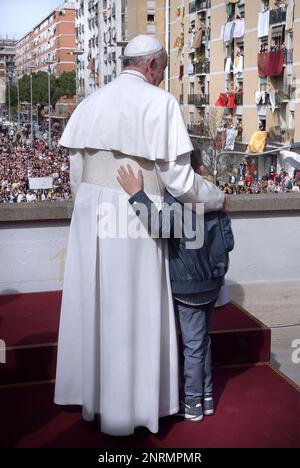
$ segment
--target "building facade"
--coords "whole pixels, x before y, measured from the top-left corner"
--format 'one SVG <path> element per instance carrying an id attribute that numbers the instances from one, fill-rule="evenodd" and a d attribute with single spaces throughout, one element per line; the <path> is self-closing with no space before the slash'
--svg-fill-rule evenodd
<path id="1" fill-rule="evenodd" d="M 6 101 L 6 88 L 8 84 L 8 80 L 11 81 L 13 74 L 15 66 L 15 53 L 16 41 L 12 39 L 0 39 L 0 105 L 4 105 Z"/>
<path id="2" fill-rule="evenodd" d="M 76 0 L 76 23 L 77 45 L 77 87 L 80 100 L 94 91 L 100 86 L 107 84 L 121 72 L 122 66 L 121 58 L 124 48 L 129 40 L 138 34 L 149 34 L 157 37 L 165 44 L 165 0 L 159 0 L 85 0 Z"/>
<path id="3" fill-rule="evenodd" d="M 170 90 L 181 104 L 185 120 L 194 140 L 207 138 L 211 133 L 208 127 L 209 116 L 212 108 L 217 108 L 224 113 L 223 123 L 229 128 L 237 142 L 241 143 L 241 148 L 246 149 L 257 131 L 267 132 L 266 149 L 275 149 L 300 139 L 300 106 L 299 93 L 300 49 L 296 47 L 300 36 L 300 2 L 292 0 L 198 0 L 194 1 L 170 0 Z M 251 157 L 252 170 L 262 174 L 268 172 L 272 164 L 281 163 L 279 152 L 271 156 L 263 157 L 255 156 Z"/>
<path id="4" fill-rule="evenodd" d="M 54 76 L 58 76 L 64 71 L 70 71 L 75 70 L 76 66 L 73 54 L 71 54 L 74 50 L 76 45 L 75 24 L 75 2 L 65 2 L 55 9 L 25 36 L 16 43 L 16 70 L 19 77 L 30 72 L 49 71 L 49 67 Z"/>

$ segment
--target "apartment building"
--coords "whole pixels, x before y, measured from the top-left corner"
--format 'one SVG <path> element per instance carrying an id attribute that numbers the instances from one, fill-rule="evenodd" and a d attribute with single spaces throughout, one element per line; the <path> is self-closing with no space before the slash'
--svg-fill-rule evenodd
<path id="1" fill-rule="evenodd" d="M 121 46 L 116 43 L 122 41 L 124 33 L 121 29 L 125 19 L 125 2 L 108 0 L 77 0 L 76 9 L 76 21 L 77 49 L 76 53 L 78 58 L 77 65 L 78 95 L 81 99 L 93 92 L 100 86 L 106 84 L 116 77 L 121 69 L 121 63 L 119 57 L 122 51 Z"/>
<path id="2" fill-rule="evenodd" d="M 122 67 L 121 58 L 124 48 L 129 40 L 139 34 L 148 34 L 156 36 L 164 43 L 165 29 L 165 0 L 160 0 L 76 0 L 76 23 L 77 49 L 75 53 L 78 57 L 77 64 L 77 72 L 79 100 L 96 90 L 100 86 L 107 84 L 121 72 Z"/>
<path id="3" fill-rule="evenodd" d="M 49 71 L 58 77 L 63 71 L 74 71 L 76 66 L 74 56 L 70 54 L 75 48 L 75 2 L 67 1 L 59 6 L 54 10 L 26 35 L 17 42 L 16 47 L 16 72 L 19 77 L 30 72 Z"/>
<path id="4" fill-rule="evenodd" d="M 267 132 L 266 149 L 275 149 L 300 139 L 300 103 L 298 93 L 299 85 L 300 49 L 295 46 L 300 37 L 300 2 L 292 0 L 198 0 L 194 1 L 170 0 L 170 90 L 178 99 L 182 106 L 183 113 L 191 135 L 195 138 L 208 138 L 207 117 L 211 107 L 223 108 L 226 127 L 238 129 L 232 134 L 245 150 L 258 129 Z M 251 158 L 253 170 L 261 174 L 267 172 L 272 164 L 280 163 L 279 151 L 272 156 Z"/>
<path id="5" fill-rule="evenodd" d="M 4 105 L 6 101 L 6 88 L 8 79 L 11 80 L 13 73 L 15 65 L 15 52 L 16 40 L 10 39 L 0 39 L 0 105 Z"/>

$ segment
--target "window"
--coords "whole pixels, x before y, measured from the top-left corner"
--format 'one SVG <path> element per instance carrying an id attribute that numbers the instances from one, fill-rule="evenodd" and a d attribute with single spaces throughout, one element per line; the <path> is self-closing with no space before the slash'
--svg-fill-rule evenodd
<path id="1" fill-rule="evenodd" d="M 155 21 L 155 15 L 151 13 L 148 13 L 147 16 L 147 23 L 154 23 Z"/>

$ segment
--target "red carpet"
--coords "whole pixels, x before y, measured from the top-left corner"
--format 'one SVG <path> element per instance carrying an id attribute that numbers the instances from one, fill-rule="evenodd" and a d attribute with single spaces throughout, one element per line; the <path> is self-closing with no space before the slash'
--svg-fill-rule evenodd
<path id="1" fill-rule="evenodd" d="M 247 312 L 232 304 L 216 310 L 213 321 L 212 336 L 214 370 L 214 382 L 217 405 L 216 414 L 212 417 L 206 417 L 202 423 L 192 423 L 181 421 L 174 417 L 161 419 L 159 434 L 154 435 L 142 428 L 137 430 L 134 436 L 123 438 L 108 437 L 100 433 L 97 423 L 86 423 L 81 418 L 81 409 L 77 407 L 59 407 L 53 404 L 53 383 L 46 382 L 55 377 L 56 347 L 61 299 L 61 291 L 0 296 L 0 336 L 7 344 L 7 364 L 0 364 L 0 447 L 76 447 L 129 448 L 134 447 L 173 448 L 240 447 L 300 447 L 300 394 L 298 390 L 268 365 L 270 354 L 270 330 L 252 317 Z M 223 364 L 235 366 L 221 368 Z"/>
<path id="2" fill-rule="evenodd" d="M 159 434 L 154 435 L 143 429 L 138 429 L 134 436 L 122 438 L 106 436 L 100 433 L 97 423 L 87 423 L 82 420 L 79 407 L 59 407 L 53 404 L 53 384 L 46 384 L 6 389 L 0 389 L 1 429 L 0 447 L 94 447 L 113 448 L 150 447 L 155 448 L 258 447 L 300 447 L 300 393 L 269 367 L 265 366 L 218 369 L 214 369 L 214 381 L 217 404 L 216 415 L 206 418 L 200 423 L 185 422 L 173 417 L 161 419 Z"/>
<path id="3" fill-rule="evenodd" d="M 21 295 L 6 295 L 0 296 L 0 337 L 5 340 L 7 348 L 7 362 L 5 367 L 0 368 L 0 385 L 54 379 L 55 375 L 58 328 L 61 302 L 61 290 L 52 292 L 20 294 Z M 244 311 L 232 304 L 216 310 L 213 318 L 212 331 L 212 346 L 213 362 L 214 366 L 237 364 L 248 364 L 269 362 L 270 356 L 270 330 L 265 327 Z"/>

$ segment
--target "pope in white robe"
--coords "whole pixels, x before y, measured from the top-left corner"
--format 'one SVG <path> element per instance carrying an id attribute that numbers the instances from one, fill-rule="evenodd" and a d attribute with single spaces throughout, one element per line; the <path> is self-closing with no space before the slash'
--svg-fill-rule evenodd
<path id="1" fill-rule="evenodd" d="M 144 57 L 141 67 L 127 65 L 117 78 L 82 101 L 71 117 L 59 143 L 70 149 L 70 167 L 71 189 L 75 199 L 67 251 L 61 311 L 55 391 L 55 403 L 65 405 L 73 404 L 82 406 L 84 420 L 93 420 L 96 414 L 100 414 L 101 430 L 110 435 L 129 435 L 134 433 L 135 427 L 144 426 L 154 433 L 158 432 L 159 417 L 175 414 L 178 410 L 178 369 L 177 338 L 168 270 L 167 242 L 162 239 L 151 239 L 146 231 L 140 238 L 129 225 L 137 219 L 128 202 L 128 195 L 122 190 L 116 178 L 118 167 L 130 163 L 134 170 L 143 169 L 145 191 L 156 203 L 161 204 L 166 189 L 174 196 L 185 202 L 204 202 L 207 210 L 221 210 L 224 202 L 224 194 L 191 170 L 190 153 L 193 148 L 184 123 L 180 108 L 174 96 L 158 87 L 167 61 L 167 55 L 159 41 L 149 36 L 138 36 L 128 43 L 124 53 L 125 57 Z M 128 231 L 134 231 L 129 235 L 124 232 L 124 222 Z"/>

